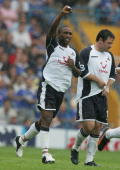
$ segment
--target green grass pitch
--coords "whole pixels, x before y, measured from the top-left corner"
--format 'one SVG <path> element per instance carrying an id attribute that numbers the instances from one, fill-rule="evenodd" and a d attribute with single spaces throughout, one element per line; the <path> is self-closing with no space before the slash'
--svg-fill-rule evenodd
<path id="1" fill-rule="evenodd" d="M 99 164 L 101 164 L 101 167 L 88 167 L 84 166 L 85 152 L 86 151 L 80 151 L 79 157 L 80 159 L 80 163 L 77 165 L 73 165 L 70 161 L 70 150 L 50 150 L 56 160 L 56 163 L 54 164 L 42 164 L 41 161 L 41 150 L 38 148 L 24 148 L 24 156 L 21 158 L 16 157 L 15 150 L 15 148 L 13 147 L 0 147 L 0 170 L 94 170 L 120 170 L 120 152 L 106 152 L 108 151 L 98 152 L 96 154 L 95 161 Z"/>

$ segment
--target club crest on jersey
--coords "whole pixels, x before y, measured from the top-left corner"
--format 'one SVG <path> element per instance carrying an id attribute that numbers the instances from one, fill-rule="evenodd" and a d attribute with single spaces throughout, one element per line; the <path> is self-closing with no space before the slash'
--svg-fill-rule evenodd
<path id="1" fill-rule="evenodd" d="M 71 55 L 74 56 L 75 56 L 74 52 L 72 52 Z"/>
<path id="2" fill-rule="evenodd" d="M 84 72 L 83 71 L 85 70 L 85 67 L 82 63 L 81 65 L 79 61 L 80 71 Z"/>
<path id="3" fill-rule="evenodd" d="M 107 60 L 103 63 L 104 62 L 100 62 L 100 67 L 99 71 L 104 73 L 108 73 L 107 69 L 106 71 L 107 65 L 107 61 L 109 60 Z"/>
<path id="4" fill-rule="evenodd" d="M 68 60 L 68 57 L 63 56 L 63 58 L 59 59 L 58 58 L 58 63 L 66 65 L 66 61 Z"/>

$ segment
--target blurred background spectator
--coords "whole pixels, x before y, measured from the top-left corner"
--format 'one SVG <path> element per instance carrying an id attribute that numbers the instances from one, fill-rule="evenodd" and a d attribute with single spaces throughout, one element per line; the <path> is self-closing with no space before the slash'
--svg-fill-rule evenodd
<path id="1" fill-rule="evenodd" d="M 120 4 L 119 0 L 98 0 L 94 1 L 96 0 L 92 0 L 90 1 L 89 2 L 89 7 L 91 11 L 90 11 L 94 16 L 95 18 L 97 23 L 99 24 L 114 25 L 119 25 L 120 23 L 120 9 L 119 2 Z"/>
<path id="2" fill-rule="evenodd" d="M 32 42 L 31 43 L 31 38 L 29 33 L 26 29 L 26 27 L 25 23 L 19 23 L 18 30 L 17 30 L 13 32 L 12 31 L 13 43 L 12 41 L 13 45 L 14 45 L 19 48 L 23 48 L 30 47 Z"/>
<path id="3" fill-rule="evenodd" d="M 11 100 L 8 98 L 7 97 L 4 101 L 3 105 L 0 107 L 0 124 L 7 124 L 5 125 L 10 124 L 17 124 L 17 115 L 18 117 L 17 111 L 13 108 L 11 104 Z"/>
<path id="4" fill-rule="evenodd" d="M 12 25 L 16 22 L 18 18 L 18 14 L 17 11 L 13 10 L 11 7 L 11 0 L 4 0 L 0 8 L 0 13 L 2 20 L 9 30 L 10 27 L 12 27 Z"/>

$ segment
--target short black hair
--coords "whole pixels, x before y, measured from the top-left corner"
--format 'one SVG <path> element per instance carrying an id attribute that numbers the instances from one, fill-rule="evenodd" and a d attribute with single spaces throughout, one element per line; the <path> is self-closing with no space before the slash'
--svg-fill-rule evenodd
<path id="1" fill-rule="evenodd" d="M 112 37 L 111 38 L 115 39 L 115 35 L 109 30 L 108 29 L 104 29 L 102 30 L 97 34 L 96 38 L 96 42 L 99 41 L 99 40 L 101 37 L 104 42 L 108 37 Z"/>

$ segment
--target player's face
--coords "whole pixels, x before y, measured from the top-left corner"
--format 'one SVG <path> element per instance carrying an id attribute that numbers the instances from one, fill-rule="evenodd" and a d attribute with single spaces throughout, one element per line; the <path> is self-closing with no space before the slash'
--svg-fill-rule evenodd
<path id="1" fill-rule="evenodd" d="M 101 51 L 108 51 L 112 46 L 114 39 L 112 37 L 108 37 L 105 41 L 101 41 L 101 47 L 100 45 Z"/>
<path id="2" fill-rule="evenodd" d="M 59 34 L 59 37 L 58 35 L 60 45 L 65 46 L 66 47 L 69 43 L 71 40 L 72 36 L 72 32 L 70 28 L 69 27 L 66 27 L 62 28 L 62 29 Z"/>

